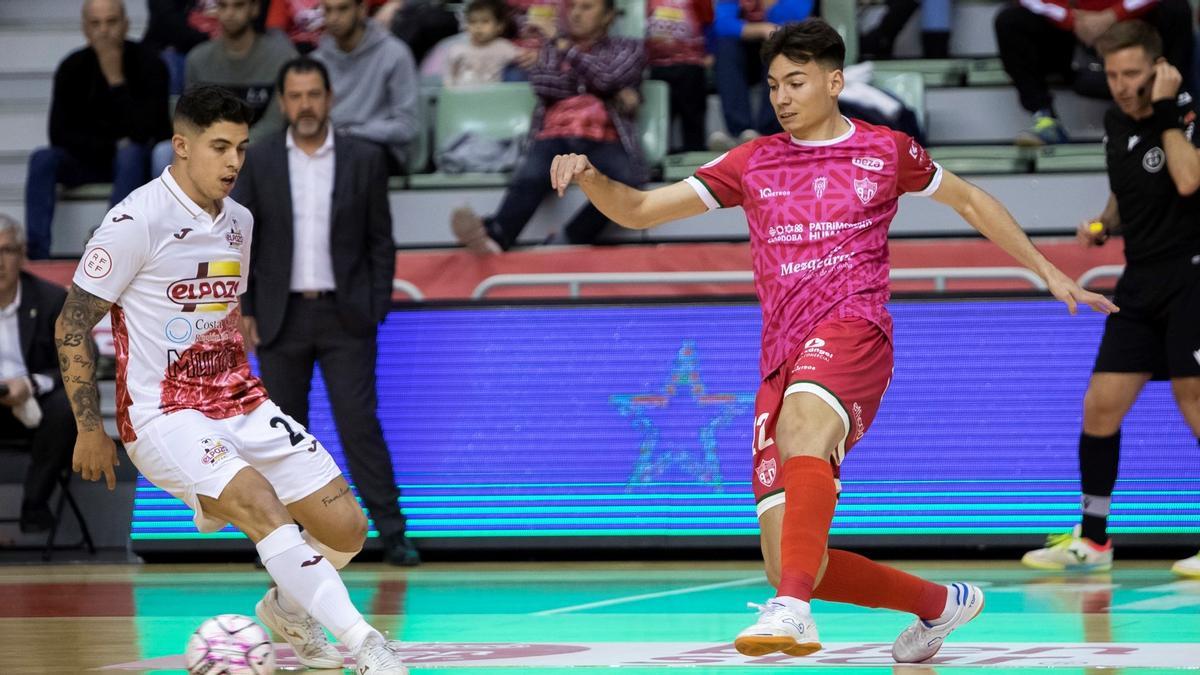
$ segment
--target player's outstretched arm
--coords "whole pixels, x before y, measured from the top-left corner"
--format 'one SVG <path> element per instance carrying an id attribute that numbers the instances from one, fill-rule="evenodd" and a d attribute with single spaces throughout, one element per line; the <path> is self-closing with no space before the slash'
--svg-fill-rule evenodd
<path id="1" fill-rule="evenodd" d="M 934 199 L 951 207 L 974 228 L 1044 280 L 1052 294 L 1067 305 L 1073 315 L 1078 304 L 1086 304 L 1094 310 L 1107 314 L 1118 311 L 1117 307 L 1103 295 L 1084 290 L 1059 270 L 1039 252 L 1004 206 L 988 193 L 944 169 L 944 174 L 940 186 L 932 195 Z"/>
<path id="2" fill-rule="evenodd" d="M 591 164 L 586 155 L 569 154 L 556 156 L 552 163 L 550 174 L 552 186 L 561 197 L 572 182 L 579 184 L 588 198 L 606 217 L 624 227 L 631 229 L 645 229 L 667 222 L 705 213 L 709 209 L 692 188 L 682 182 L 649 191 L 635 189 L 606 177 Z"/>
<path id="3" fill-rule="evenodd" d="M 78 434 L 73 457 L 73 470 L 79 472 L 85 480 L 93 481 L 105 477 L 109 490 L 115 489 L 116 480 L 113 467 L 118 463 L 115 445 L 104 429 L 99 407 L 99 397 L 95 374 L 96 355 L 91 337 L 91 330 L 109 310 L 112 303 L 97 297 L 72 284 L 56 324 L 55 337 L 64 386 L 76 420 Z"/>

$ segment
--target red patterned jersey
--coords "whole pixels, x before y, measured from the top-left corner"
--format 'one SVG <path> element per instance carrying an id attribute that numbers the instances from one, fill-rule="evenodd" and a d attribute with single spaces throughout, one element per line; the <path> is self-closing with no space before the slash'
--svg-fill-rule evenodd
<path id="1" fill-rule="evenodd" d="M 159 415 L 190 408 L 218 420 L 250 412 L 267 398 L 265 389 L 250 370 L 239 327 L 239 297 L 246 288 L 253 218 L 247 209 L 227 198 L 215 220 L 186 195 L 167 169 L 162 175 L 138 189 L 110 211 L 89 242 L 72 281 L 83 290 L 113 303 L 111 314 L 117 365 L 117 422 L 124 442 L 136 440 L 137 430 Z"/>
<path id="2" fill-rule="evenodd" d="M 876 323 L 891 337 L 891 319 L 885 306 L 889 298 L 887 231 L 897 209 L 897 199 L 906 192 L 929 196 L 940 186 L 942 171 L 915 140 L 900 132 L 847 118 L 851 128 L 840 137 L 825 141 L 798 141 L 786 133 L 763 137 L 742 145 L 710 162 L 686 180 L 710 209 L 742 205 L 749 225 L 756 289 L 763 315 L 761 370 L 764 377 L 780 365 L 823 319 L 857 317 Z"/>

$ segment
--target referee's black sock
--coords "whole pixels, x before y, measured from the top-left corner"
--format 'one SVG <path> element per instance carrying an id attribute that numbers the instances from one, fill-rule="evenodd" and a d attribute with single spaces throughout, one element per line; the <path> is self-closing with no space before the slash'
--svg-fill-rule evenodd
<path id="1" fill-rule="evenodd" d="M 1111 499 L 1118 471 L 1120 438 L 1119 429 L 1115 435 L 1104 437 L 1092 436 L 1085 433 L 1081 434 L 1079 448 L 1079 460 L 1082 494 L 1082 535 L 1098 544 L 1107 543 L 1107 519 L 1110 511 Z"/>

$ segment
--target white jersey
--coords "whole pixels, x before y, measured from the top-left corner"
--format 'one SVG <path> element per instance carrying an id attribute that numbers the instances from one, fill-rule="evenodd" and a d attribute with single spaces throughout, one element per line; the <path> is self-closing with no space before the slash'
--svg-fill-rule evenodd
<path id="1" fill-rule="evenodd" d="M 183 410 L 194 410 L 211 419 L 223 419 L 250 412 L 268 398 L 264 386 L 251 374 L 239 327 L 239 297 L 246 289 L 253 220 L 249 210 L 227 197 L 221 213 L 214 219 L 184 193 L 167 168 L 161 176 L 139 188 L 111 210 L 89 242 L 72 281 L 81 289 L 112 303 L 111 318 L 117 361 L 117 425 L 124 443 L 136 441 L 138 431 L 157 416 Z"/>

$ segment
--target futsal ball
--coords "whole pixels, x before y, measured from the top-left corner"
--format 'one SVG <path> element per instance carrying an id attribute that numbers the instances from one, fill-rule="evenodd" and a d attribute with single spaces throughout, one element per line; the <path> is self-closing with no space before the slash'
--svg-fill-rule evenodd
<path id="1" fill-rule="evenodd" d="M 192 675 L 256 675 L 271 674 L 275 672 L 275 658 L 270 638 L 264 629 L 249 617 L 233 614 L 223 614 L 205 620 L 190 637 L 185 652 L 185 662 L 188 673 Z"/>

